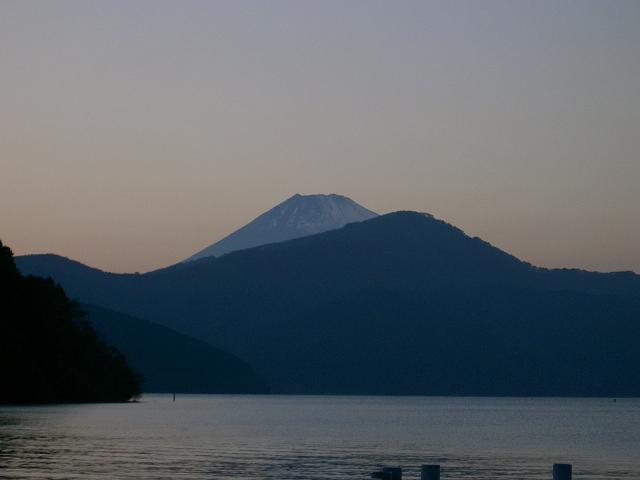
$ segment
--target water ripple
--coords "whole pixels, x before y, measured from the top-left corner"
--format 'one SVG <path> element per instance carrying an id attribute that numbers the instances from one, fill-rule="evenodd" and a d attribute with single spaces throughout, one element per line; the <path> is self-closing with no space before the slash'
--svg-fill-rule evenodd
<path id="1" fill-rule="evenodd" d="M 0 408 L 0 479 L 167 479 L 186 480 L 228 478 L 243 480 L 273 479 L 310 480 L 366 479 L 372 471 L 385 465 L 401 465 L 407 479 L 419 479 L 419 466 L 425 462 L 443 465 L 443 478 L 486 480 L 548 480 L 553 462 L 568 461 L 574 464 L 575 479 L 605 480 L 640 479 L 640 400 L 619 400 L 615 405 L 604 399 L 530 399 L 371 397 L 210 396 L 182 396 L 174 404 L 167 395 L 150 395 L 138 404 L 74 405 Z"/>

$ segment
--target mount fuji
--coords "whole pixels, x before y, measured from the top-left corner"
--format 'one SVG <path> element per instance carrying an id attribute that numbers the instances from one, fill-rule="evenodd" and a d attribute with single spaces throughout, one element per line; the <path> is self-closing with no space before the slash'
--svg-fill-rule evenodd
<path id="1" fill-rule="evenodd" d="M 215 243 L 207 247 L 185 260 L 187 262 L 211 256 L 220 256 L 232 251 L 250 248 L 271 243 L 275 243 L 338 229 L 349 223 L 365 221 L 378 216 L 378 214 L 362 206 L 345 196 L 334 194 L 325 195 L 321 194 L 305 195 L 296 194 L 256 218 L 248 224 Z"/>

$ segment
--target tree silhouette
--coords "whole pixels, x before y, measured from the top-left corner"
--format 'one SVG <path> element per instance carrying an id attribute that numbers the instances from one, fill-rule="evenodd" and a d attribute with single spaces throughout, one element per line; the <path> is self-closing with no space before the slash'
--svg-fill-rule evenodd
<path id="1" fill-rule="evenodd" d="M 125 359 L 118 351 L 101 340 L 87 321 L 77 303 L 69 300 L 62 288 L 54 283 L 51 278 L 46 279 L 30 276 L 22 276 L 16 268 L 11 250 L 0 242 L 0 377 L 2 384 L 0 391 L 0 403 L 39 403 L 125 401 L 138 395 L 141 380 L 137 374 L 131 371 Z"/>

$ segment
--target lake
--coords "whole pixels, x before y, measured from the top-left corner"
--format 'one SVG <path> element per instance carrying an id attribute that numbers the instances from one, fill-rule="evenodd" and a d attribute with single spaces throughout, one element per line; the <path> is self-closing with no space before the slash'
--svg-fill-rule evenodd
<path id="1" fill-rule="evenodd" d="M 16 407 L 0 407 L 0 478 L 59 479 L 220 479 L 365 479 L 380 466 L 402 466 L 405 479 L 418 479 L 421 463 L 441 463 L 443 479 L 550 479 L 553 462 L 573 463 L 575 479 L 640 479 L 640 399 L 542 399 L 518 398 L 281 396 L 178 395 L 174 403 L 170 395 L 145 395 L 139 403 Z"/>

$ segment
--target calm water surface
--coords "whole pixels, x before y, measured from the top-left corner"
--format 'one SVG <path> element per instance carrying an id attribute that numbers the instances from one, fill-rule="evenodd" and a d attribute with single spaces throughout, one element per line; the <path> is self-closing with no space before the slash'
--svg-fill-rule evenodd
<path id="1" fill-rule="evenodd" d="M 540 399 L 420 397 L 202 396 L 179 395 L 175 403 L 167 395 L 146 395 L 140 403 L 25 407 L 0 407 L 0 478 L 59 479 L 220 479 L 367 479 L 372 471 L 383 465 L 404 467 L 405 478 L 417 480 L 421 463 L 440 463 L 444 479 L 549 479 L 552 462 L 574 463 L 574 479 L 640 479 L 640 399 Z"/>

